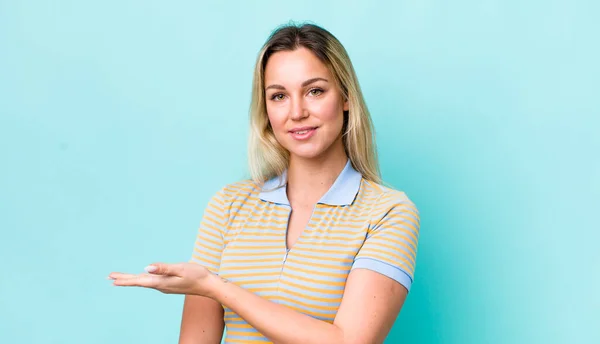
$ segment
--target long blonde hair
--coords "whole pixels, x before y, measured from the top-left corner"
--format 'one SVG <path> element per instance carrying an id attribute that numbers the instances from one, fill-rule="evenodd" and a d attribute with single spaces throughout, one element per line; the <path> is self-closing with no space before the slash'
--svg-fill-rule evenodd
<path id="1" fill-rule="evenodd" d="M 344 98 L 348 100 L 349 110 L 344 112 L 344 126 L 342 138 L 346 153 L 355 169 L 366 179 L 377 183 L 381 182 L 373 125 L 368 109 L 364 100 L 356 74 L 346 50 L 336 37 L 326 30 L 314 24 L 305 24 L 301 25 L 287 24 L 276 29 L 269 37 L 258 54 L 254 72 L 250 113 L 249 154 L 249 166 L 252 180 L 259 185 L 274 177 L 279 176 L 287 169 L 289 162 L 289 153 L 276 139 L 269 122 L 266 109 L 264 77 L 266 63 L 271 55 L 280 51 L 292 51 L 300 47 L 305 47 L 314 53 L 329 69 Z"/>

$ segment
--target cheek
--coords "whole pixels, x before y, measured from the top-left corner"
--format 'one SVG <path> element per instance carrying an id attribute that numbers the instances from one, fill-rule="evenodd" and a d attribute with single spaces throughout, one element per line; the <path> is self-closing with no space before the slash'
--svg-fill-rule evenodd
<path id="1" fill-rule="evenodd" d="M 317 115 L 321 122 L 329 126 L 331 130 L 337 130 L 339 126 L 340 130 L 343 124 L 343 109 L 342 105 L 337 102 L 333 100 L 327 102 L 315 103 L 311 111 L 313 114 Z"/>
<path id="2" fill-rule="evenodd" d="M 276 130 L 280 128 L 284 125 L 285 121 L 285 116 L 280 108 L 267 106 L 267 115 L 272 128 Z"/>
<path id="3" fill-rule="evenodd" d="M 276 107 L 272 108 L 267 107 L 267 114 L 269 122 L 273 131 L 273 133 L 277 141 L 279 141 L 282 145 L 285 138 L 285 133 L 287 117 L 287 114 L 279 108 Z"/>

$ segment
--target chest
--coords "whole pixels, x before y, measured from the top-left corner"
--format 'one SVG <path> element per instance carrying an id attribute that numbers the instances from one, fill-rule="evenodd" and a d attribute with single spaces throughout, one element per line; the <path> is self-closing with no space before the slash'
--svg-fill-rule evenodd
<path id="1" fill-rule="evenodd" d="M 258 208 L 248 213 L 234 216 L 230 221 L 230 227 L 226 236 L 226 244 L 221 256 L 220 275 L 239 285 L 268 299 L 297 306 L 315 317 L 327 319 L 336 311 L 342 296 L 345 283 L 355 257 L 366 238 L 369 223 L 367 211 L 359 207 L 333 207 L 319 204 L 309 211 L 296 211 L 292 214 L 291 207 L 269 204 L 260 204 Z"/>
<path id="2" fill-rule="evenodd" d="M 291 249 L 304 230 L 306 228 L 307 228 L 311 218 L 313 212 L 313 208 L 306 208 L 298 207 L 292 210 L 290 214 L 287 226 L 286 241 L 286 248 Z"/>

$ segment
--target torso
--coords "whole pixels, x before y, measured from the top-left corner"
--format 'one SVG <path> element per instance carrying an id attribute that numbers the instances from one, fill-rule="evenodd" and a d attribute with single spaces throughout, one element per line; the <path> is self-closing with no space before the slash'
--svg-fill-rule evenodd
<path id="1" fill-rule="evenodd" d="M 274 302 L 284 304 L 296 310 L 328 322 L 333 322 L 342 297 L 346 279 L 356 255 L 366 239 L 373 202 L 363 202 L 350 206 L 331 206 L 324 204 L 317 204 L 313 207 L 297 205 L 292 212 L 292 206 L 264 201 L 258 198 L 258 190 L 248 188 L 249 185 L 239 185 L 240 189 L 230 191 L 239 195 L 236 200 L 232 200 L 228 221 L 228 232 L 225 238 L 225 247 L 222 254 L 219 274 L 230 281 Z M 229 333 L 234 334 L 238 331 L 236 323 L 244 321 L 225 308 L 225 318 Z M 370 192 L 359 192 L 358 198 L 372 198 Z"/>
<path id="2" fill-rule="evenodd" d="M 318 319 L 332 323 L 340 306 L 347 278 L 354 262 L 368 235 L 375 216 L 382 216 L 386 212 L 379 209 L 378 202 L 382 193 L 389 192 L 379 184 L 363 181 L 353 204 L 336 206 L 318 203 L 314 206 L 296 206 L 293 212 L 290 205 L 265 201 L 259 198 L 259 190 L 251 181 L 230 185 L 226 191 L 231 197 L 224 205 L 226 229 L 218 274 L 222 277 L 262 297 Z M 267 340 L 230 309 L 225 308 L 224 317 L 227 328 L 226 343 L 238 340 Z"/>
<path id="3" fill-rule="evenodd" d="M 292 248 L 304 230 L 307 226 L 310 220 L 313 211 L 313 207 L 300 206 L 296 206 L 292 205 L 292 209 L 290 217 L 288 223 L 286 243 L 288 249 Z"/>

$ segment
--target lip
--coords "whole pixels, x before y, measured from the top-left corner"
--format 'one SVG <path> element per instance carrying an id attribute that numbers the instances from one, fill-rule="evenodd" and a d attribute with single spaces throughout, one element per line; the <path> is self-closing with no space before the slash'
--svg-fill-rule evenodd
<path id="1" fill-rule="evenodd" d="M 290 133 L 299 132 L 297 131 L 311 130 L 319 128 L 315 126 L 303 126 L 305 127 L 300 127 L 294 128 L 289 130 Z"/>
<path id="2" fill-rule="evenodd" d="M 301 141 L 303 140 L 307 140 L 315 134 L 318 128 L 319 127 L 311 127 L 305 126 L 307 127 L 292 128 L 294 129 L 289 130 L 289 132 L 293 139 Z M 300 131 L 306 131 L 305 133 L 301 134 L 297 133 Z"/>

